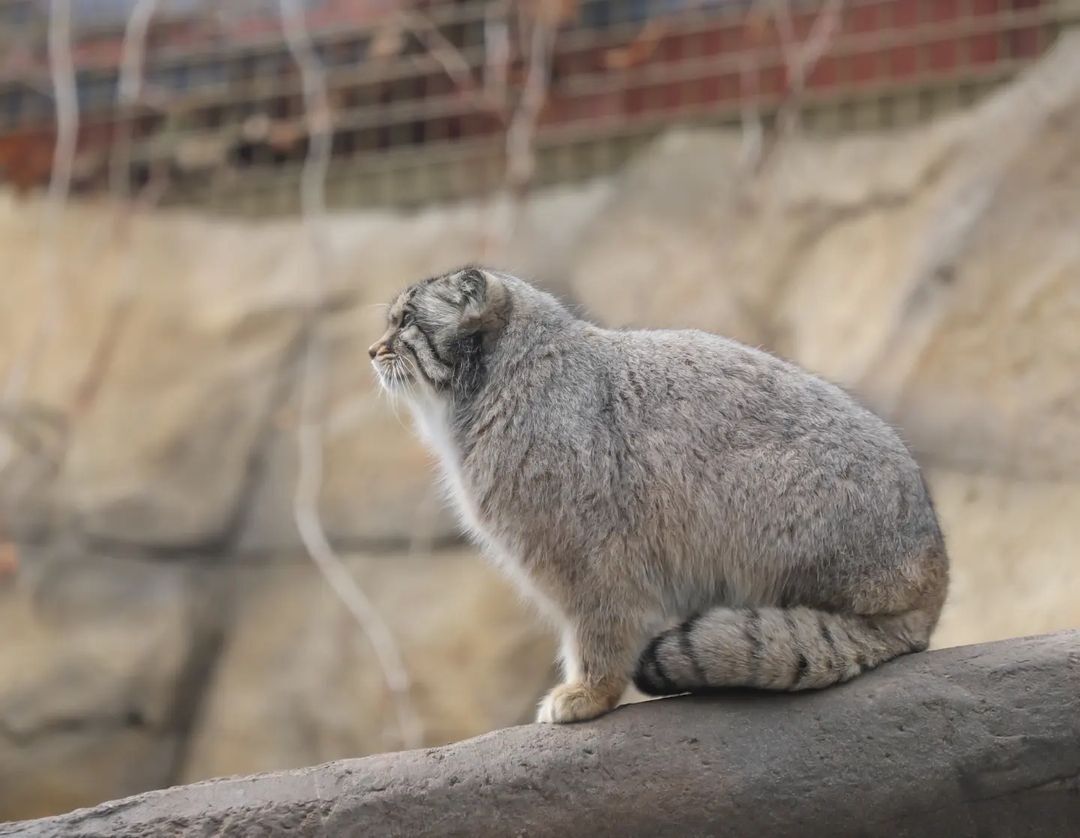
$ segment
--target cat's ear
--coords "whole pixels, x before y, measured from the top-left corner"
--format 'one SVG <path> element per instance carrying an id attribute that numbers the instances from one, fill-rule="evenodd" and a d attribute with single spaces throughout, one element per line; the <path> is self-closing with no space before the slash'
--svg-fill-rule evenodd
<path id="1" fill-rule="evenodd" d="M 459 285 L 464 302 L 461 327 L 468 332 L 490 334 L 497 333 L 505 326 L 509 313 L 509 296 L 505 285 L 499 277 L 492 273 L 479 268 L 465 268 L 459 276 Z"/>
<path id="2" fill-rule="evenodd" d="M 465 306 L 474 305 L 482 302 L 487 294 L 488 277 L 482 269 L 470 266 L 461 270 L 457 277 L 458 288 Z"/>

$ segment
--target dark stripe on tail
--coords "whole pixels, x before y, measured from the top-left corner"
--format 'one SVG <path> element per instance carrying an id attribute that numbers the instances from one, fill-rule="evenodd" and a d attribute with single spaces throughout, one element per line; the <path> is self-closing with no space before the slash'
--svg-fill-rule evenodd
<path id="1" fill-rule="evenodd" d="M 931 622 L 921 611 L 879 616 L 825 612 L 803 607 L 786 610 L 768 606 L 760 608 L 730 608 L 719 606 L 700 618 L 694 617 L 652 639 L 639 662 L 634 682 L 643 693 L 658 695 L 732 687 L 796 690 L 818 689 L 847 680 L 861 672 L 926 644 Z"/>
<path id="2" fill-rule="evenodd" d="M 763 639 L 761 629 L 761 615 L 756 609 L 750 608 L 747 614 L 747 619 L 743 628 L 744 634 L 749 644 L 750 649 L 749 666 L 752 675 L 756 676 L 760 670 L 763 651 Z"/>
<path id="3" fill-rule="evenodd" d="M 806 675 L 809 669 L 809 660 L 799 640 L 799 630 L 795 619 L 790 611 L 784 611 L 784 617 L 785 625 L 790 635 L 792 649 L 797 653 L 796 668 L 792 682 L 792 689 L 796 688 Z"/>
<path id="4" fill-rule="evenodd" d="M 692 667 L 695 677 L 700 685 L 707 684 L 707 676 L 698 660 L 691 641 L 691 633 L 700 615 L 695 615 L 683 623 L 678 629 L 680 636 L 680 648 Z"/>
<path id="5" fill-rule="evenodd" d="M 808 659 L 804 653 L 800 652 L 797 659 L 797 666 L 796 675 L 792 687 L 797 687 L 805 676 L 809 668 L 809 663 Z"/>
<path id="6" fill-rule="evenodd" d="M 818 615 L 818 624 L 821 635 L 829 650 L 828 659 L 825 663 L 826 667 L 829 671 L 833 671 L 837 669 L 838 665 L 838 652 L 835 640 L 826 622 L 826 615 L 823 613 Z M 840 666 L 841 670 L 844 667 Z"/>
<path id="7" fill-rule="evenodd" d="M 677 686 L 670 678 L 660 662 L 657 652 L 659 646 L 666 636 L 662 633 L 653 638 L 641 656 L 634 674 L 634 684 L 642 692 L 649 695 L 668 695 L 684 691 Z"/>

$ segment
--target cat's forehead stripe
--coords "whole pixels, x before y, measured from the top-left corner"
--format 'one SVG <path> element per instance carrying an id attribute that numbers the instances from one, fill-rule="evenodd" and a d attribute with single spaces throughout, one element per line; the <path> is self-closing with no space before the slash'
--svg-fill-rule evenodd
<path id="1" fill-rule="evenodd" d="M 415 285 L 400 292 L 392 304 L 389 310 L 391 318 L 401 314 L 405 307 L 411 302 L 417 291 L 419 286 Z"/>
<path id="2" fill-rule="evenodd" d="M 402 304 L 402 300 L 405 295 L 404 292 L 400 292 L 394 299 L 388 310 L 388 314 L 391 319 L 400 311 Z"/>
<path id="3" fill-rule="evenodd" d="M 418 297 L 421 293 L 426 291 L 445 304 L 452 306 L 459 305 L 461 301 L 453 296 L 439 292 L 436 283 L 442 281 L 449 282 L 460 278 L 465 271 L 458 271 L 453 273 L 437 276 L 432 276 L 420 281 L 400 292 L 388 309 L 388 316 L 391 320 L 401 315 L 405 308 L 418 302 Z M 429 290 L 429 286 L 435 286 Z"/>

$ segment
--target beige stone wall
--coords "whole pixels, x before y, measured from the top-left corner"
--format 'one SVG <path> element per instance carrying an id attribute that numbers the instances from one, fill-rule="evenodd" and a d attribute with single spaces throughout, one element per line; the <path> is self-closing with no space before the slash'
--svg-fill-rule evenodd
<path id="1" fill-rule="evenodd" d="M 302 552 L 292 519 L 300 345 L 315 268 L 302 226 L 154 212 L 125 221 L 106 203 L 73 203 L 51 233 L 41 204 L 0 197 L 0 382 L 17 366 L 44 310 L 54 325 L 19 394 L 0 410 L 0 512 L 19 567 L 0 562 L 0 820 L 44 814 L 182 780 L 294 766 L 399 747 L 400 741 L 371 648 Z M 491 262 L 543 281 L 605 325 L 699 326 L 768 347 L 850 387 L 902 429 L 926 467 L 951 547 L 955 583 L 935 645 L 942 646 L 1080 626 L 1080 40 L 1066 36 L 1041 66 L 973 111 L 910 133 L 789 144 L 756 175 L 746 170 L 736 136 L 694 130 L 668 134 L 613 181 L 537 196 Z M 399 215 L 337 215 L 328 220 L 330 305 L 320 324 L 328 341 L 325 479 L 319 507 L 329 536 L 391 626 L 414 679 L 413 697 L 432 745 L 524 720 L 551 677 L 552 641 L 502 580 L 460 543 L 432 485 L 428 458 L 375 390 L 364 349 L 379 330 L 379 305 L 400 285 L 478 256 L 490 218 L 479 205 Z M 116 352 L 95 385 L 93 352 L 115 337 Z M 56 309 L 47 306 L 50 277 L 60 290 Z"/>

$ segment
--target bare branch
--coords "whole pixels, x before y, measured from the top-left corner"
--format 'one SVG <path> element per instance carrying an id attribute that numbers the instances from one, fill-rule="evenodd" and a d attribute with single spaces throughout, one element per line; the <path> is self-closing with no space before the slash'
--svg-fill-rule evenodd
<path id="1" fill-rule="evenodd" d="M 528 66 L 522 91 L 515 103 L 508 103 L 503 119 L 507 127 L 504 138 L 505 168 L 503 186 L 495 196 L 489 217 L 490 221 L 481 245 L 482 256 L 487 258 L 493 250 L 508 240 L 515 229 L 524 199 L 535 175 L 536 164 L 535 141 L 540 117 L 544 106 L 548 99 L 558 21 L 549 15 L 535 14 L 529 22 L 526 52 L 523 56 Z M 517 6 L 518 30 L 525 30 L 526 15 L 522 6 Z"/>
<path id="2" fill-rule="evenodd" d="M 499 104 L 503 111 L 508 105 L 509 70 L 511 59 L 509 5 L 505 0 L 497 0 L 488 4 L 485 10 L 484 32 L 485 58 L 484 84 L 488 101 Z"/>
<path id="3" fill-rule="evenodd" d="M 309 146 L 301 177 L 301 207 L 302 217 L 313 240 L 316 257 L 321 260 L 320 281 L 330 266 L 325 242 L 320 240 L 322 223 L 325 215 L 325 184 L 330 160 L 332 136 L 331 113 L 324 72 L 308 33 L 303 9 L 296 0 L 280 0 L 284 33 L 289 50 L 300 72 Z"/>
<path id="4" fill-rule="evenodd" d="M 473 102 L 477 108 L 493 114 L 503 119 L 506 105 L 505 100 L 493 99 L 488 90 L 477 81 L 471 67 L 458 48 L 423 14 L 413 9 L 403 8 L 396 13 L 397 19 L 403 27 L 423 43 L 429 54 L 438 61 L 446 73 L 456 85 L 459 91 Z"/>
<path id="5" fill-rule="evenodd" d="M 145 47 L 150 23 L 158 4 L 158 0 L 138 0 L 127 22 L 122 43 L 120 68 L 117 90 L 118 132 L 115 138 L 110 159 L 110 185 L 115 196 L 122 200 L 126 199 L 130 190 L 129 175 L 132 137 L 131 133 L 130 110 L 139 100 L 142 94 Z"/>
<path id="6" fill-rule="evenodd" d="M 137 102 L 142 91 L 146 41 L 150 23 L 158 5 L 158 0 L 137 0 L 127 22 L 123 40 L 118 87 L 118 99 L 121 104 Z"/>
<path id="7" fill-rule="evenodd" d="M 759 100 L 760 88 L 760 69 L 758 59 L 753 48 L 745 48 L 749 45 L 755 47 L 762 42 L 768 16 L 764 9 L 766 0 L 753 0 L 744 17 L 744 47 L 739 54 L 740 88 L 739 93 L 740 118 L 742 130 L 742 161 L 748 170 L 757 172 L 764 158 L 765 136 Z"/>
<path id="8" fill-rule="evenodd" d="M 778 35 L 781 55 L 786 68 L 791 69 L 798 61 L 798 46 L 792 19 L 792 14 L 789 0 L 767 0 L 767 4 Z"/>
<path id="9" fill-rule="evenodd" d="M 301 6 L 294 0 L 280 0 L 281 17 L 288 45 L 301 74 L 309 133 L 309 146 L 302 176 L 302 210 L 316 258 L 315 281 L 318 287 L 308 321 L 308 342 L 303 364 L 298 432 L 299 475 L 294 498 L 294 518 L 303 544 L 321 574 L 354 619 L 372 647 L 394 704 L 403 747 L 412 748 L 422 744 L 422 726 L 411 699 L 411 682 L 401 652 L 388 625 L 331 546 L 318 510 L 323 478 L 323 415 L 326 398 L 325 347 L 319 324 L 326 294 L 325 279 L 330 263 L 328 248 L 321 229 L 325 216 L 325 179 L 330 157 L 330 115 L 323 70 L 311 42 Z"/>
<path id="10" fill-rule="evenodd" d="M 492 0 L 485 9 L 484 26 L 485 61 L 482 83 L 477 80 L 471 66 L 462 53 L 425 15 L 412 8 L 400 9 L 395 16 L 399 25 L 419 39 L 463 94 L 481 111 L 492 115 L 505 127 L 504 146 L 506 162 L 503 189 L 492 197 L 488 230 L 482 234 L 481 253 L 486 256 L 495 243 L 505 240 L 513 229 L 521 200 L 535 173 L 535 136 L 540 115 L 548 95 L 556 32 L 569 7 L 539 5 L 531 11 L 523 4 L 513 4 L 503 0 Z M 512 61 L 510 8 L 516 9 L 518 39 L 522 55 L 528 68 L 522 91 L 515 102 L 508 87 Z M 505 216 L 499 214 L 500 197 L 510 199 Z M 528 17 L 530 26 L 523 25 Z"/>
<path id="11" fill-rule="evenodd" d="M 158 0 L 138 0 L 127 22 L 121 47 L 121 58 L 117 92 L 117 129 L 110 155 L 110 187 L 117 202 L 117 212 L 114 222 L 114 234 L 122 239 L 130 223 L 131 207 L 128 202 L 130 190 L 131 125 L 127 118 L 142 94 L 146 40 L 151 20 L 158 6 Z M 89 353 L 86 367 L 75 390 L 69 415 L 74 419 L 84 414 L 91 408 L 112 364 L 133 307 L 136 287 L 136 274 L 132 256 L 128 253 L 112 294 L 112 299 L 97 341 Z M 152 181 L 139 197 L 142 204 L 156 203 L 160 184 Z"/>
<path id="12" fill-rule="evenodd" d="M 777 110 L 774 130 L 767 135 L 763 129 L 757 100 L 759 91 L 758 80 L 760 69 L 753 49 L 746 50 L 740 63 L 742 82 L 742 120 L 744 144 L 744 159 L 753 171 L 759 171 L 780 144 L 793 142 L 798 135 L 807 81 L 834 41 L 841 28 L 844 0 L 825 0 L 814 18 L 806 39 L 800 43 L 796 35 L 790 0 L 754 0 L 745 15 L 747 39 L 751 45 L 760 46 L 764 41 L 765 30 L 771 20 L 776 29 L 786 80 L 786 90 Z"/>
<path id="13" fill-rule="evenodd" d="M 801 111 L 807 80 L 839 32 L 844 0 L 825 0 L 815 17 L 805 42 L 799 43 L 794 34 L 791 16 L 790 0 L 771 0 L 779 34 L 787 79 L 787 93 L 777 115 L 778 132 L 784 137 L 790 138 L 798 131 Z"/>
<path id="14" fill-rule="evenodd" d="M 47 196 L 50 225 L 54 231 L 69 195 L 79 126 L 79 115 L 71 43 L 71 13 L 70 0 L 51 0 L 48 39 L 49 64 L 54 90 L 57 134 L 51 175 Z"/>
<path id="15" fill-rule="evenodd" d="M 604 56 L 604 64 L 608 69 L 617 70 L 627 70 L 633 67 L 643 64 L 652 58 L 663 38 L 669 30 L 669 22 L 663 18 L 653 18 L 644 24 L 638 34 L 626 45 L 609 49 Z"/>
<path id="16" fill-rule="evenodd" d="M 45 289 L 43 307 L 26 347 L 14 360 L 0 397 L 0 406 L 8 408 L 20 399 L 31 374 L 50 339 L 59 327 L 62 314 L 62 303 L 59 256 L 54 245 L 59 237 L 59 225 L 70 190 L 79 124 L 79 114 L 71 45 L 71 15 L 70 0 L 51 0 L 47 38 L 50 72 L 54 94 L 56 122 L 56 136 L 41 239 L 41 274 Z M 0 437 L 0 470 L 12 456 L 12 442 L 5 437 Z"/>
<path id="17" fill-rule="evenodd" d="M 535 169 L 534 139 L 540 114 L 546 101 L 549 86 L 555 29 L 538 17 L 532 23 L 528 61 L 528 72 L 521 97 L 513 113 L 506 135 L 507 177 L 510 188 L 516 192 L 523 191 L 531 180 Z"/>
<path id="18" fill-rule="evenodd" d="M 845 0 L 825 0 L 823 7 L 815 19 L 807 39 L 802 47 L 800 78 L 803 83 L 829 48 L 839 33 L 843 9 Z"/>

